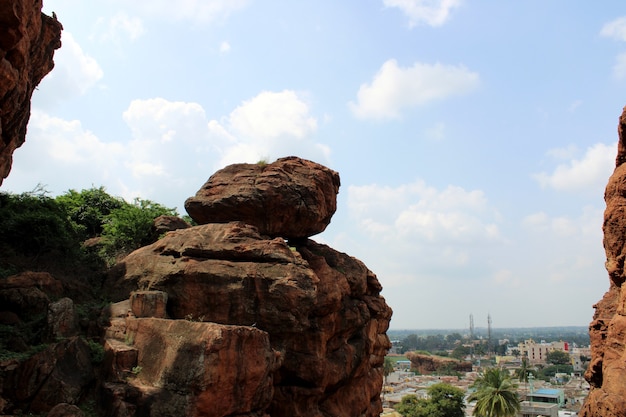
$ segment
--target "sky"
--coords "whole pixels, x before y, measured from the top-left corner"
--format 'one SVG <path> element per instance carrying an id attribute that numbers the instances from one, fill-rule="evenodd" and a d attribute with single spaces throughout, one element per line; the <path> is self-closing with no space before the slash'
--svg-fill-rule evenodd
<path id="1" fill-rule="evenodd" d="M 34 190 L 40 183 L 54 196 L 70 191 L 104 186 L 110 195 L 151 200 L 185 213 L 184 204 L 215 171 L 231 163 L 269 161 L 292 155 L 310 159 L 339 172 L 341 179 L 337 210 L 325 232 L 312 238 L 361 260 L 379 277 L 386 301 L 394 311 L 391 329 L 468 329 L 471 314 L 476 327 L 486 327 L 489 314 L 493 327 L 588 326 L 597 303 L 609 287 L 602 241 L 603 192 L 615 163 L 618 119 L 626 102 L 626 8 L 621 1 L 584 2 L 531 0 L 516 2 L 464 0 L 179 0 L 175 2 L 160 0 L 44 0 L 44 13 L 55 13 L 64 26 L 61 49 L 55 53 L 56 67 L 35 90 L 26 143 L 14 153 L 14 164 L 0 191 L 19 193 Z"/>

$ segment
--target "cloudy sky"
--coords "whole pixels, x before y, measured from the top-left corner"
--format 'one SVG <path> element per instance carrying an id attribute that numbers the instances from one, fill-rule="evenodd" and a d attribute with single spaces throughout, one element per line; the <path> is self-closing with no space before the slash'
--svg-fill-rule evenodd
<path id="1" fill-rule="evenodd" d="M 296 155 L 319 162 L 339 172 L 342 180 L 337 212 L 326 231 L 313 238 L 364 261 L 384 285 L 383 294 L 394 310 L 392 329 L 468 328 L 471 313 L 476 327 L 486 326 L 489 313 L 495 327 L 589 325 L 594 305 L 608 288 L 601 234 L 604 187 L 615 165 L 617 120 L 626 101 L 626 10 L 619 1 L 586 2 L 529 0 L 521 2 L 461 0 L 186 0 L 172 1 L 44 0 L 44 12 L 55 12 L 64 26 L 61 49 L 55 55 L 56 67 L 37 88 L 26 144 L 15 152 L 13 169 L 1 190 L 22 193 L 43 184 L 53 195 L 103 185 L 111 195 L 151 199 L 184 213 L 183 200 L 194 194 L 211 174 L 227 164 Z"/>

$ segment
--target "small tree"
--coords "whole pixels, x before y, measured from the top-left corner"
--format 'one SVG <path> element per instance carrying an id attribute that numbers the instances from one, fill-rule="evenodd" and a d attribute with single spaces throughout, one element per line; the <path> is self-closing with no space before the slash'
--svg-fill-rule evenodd
<path id="1" fill-rule="evenodd" d="M 405 417 L 464 417 L 464 394 L 462 390 L 445 383 L 439 383 L 431 386 L 428 390 L 429 399 L 419 399 L 414 395 L 408 395 L 402 398 L 401 402 L 395 406 L 395 409 Z"/>
<path id="2" fill-rule="evenodd" d="M 385 386 L 387 383 L 387 378 L 394 370 L 394 364 L 391 358 L 387 357 L 385 357 L 383 366 L 384 378 Z"/>
<path id="3" fill-rule="evenodd" d="M 78 192 L 72 189 L 69 190 L 55 199 L 65 210 L 76 231 L 82 240 L 98 236 L 102 233 L 106 216 L 110 215 L 112 211 L 121 208 L 126 202 L 120 198 L 114 197 L 108 194 L 103 186 L 97 188 L 93 187 L 89 189 L 85 189 Z"/>
<path id="4" fill-rule="evenodd" d="M 569 354 L 563 351 L 559 350 L 555 350 L 548 353 L 546 357 L 546 361 L 551 364 L 558 365 L 571 365 L 571 358 Z"/>
<path id="5" fill-rule="evenodd" d="M 151 229 L 155 218 L 161 215 L 177 215 L 176 210 L 168 208 L 149 200 L 135 199 L 132 204 L 126 203 L 119 208 L 113 210 L 106 218 L 103 228 L 102 236 L 104 241 L 103 251 L 103 255 L 109 259 L 113 258 L 119 254 L 129 252 L 142 246 L 150 243 L 152 236 Z"/>

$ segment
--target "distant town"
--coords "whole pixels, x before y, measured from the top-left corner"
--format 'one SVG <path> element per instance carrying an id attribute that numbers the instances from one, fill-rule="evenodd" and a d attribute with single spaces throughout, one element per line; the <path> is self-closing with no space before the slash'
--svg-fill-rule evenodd
<path id="1" fill-rule="evenodd" d="M 428 399 L 429 387 L 443 382 L 464 392 L 465 416 L 472 416 L 476 403 L 468 400 L 474 390 L 474 383 L 486 369 L 499 368 L 514 384 L 520 403 L 519 417 L 541 416 L 552 417 L 577 416 L 590 387 L 583 377 L 591 357 L 588 328 L 581 326 L 506 329 L 474 328 L 470 325 L 469 329 L 455 330 L 393 330 L 387 331 L 393 346 L 385 360 L 385 381 L 382 394 L 384 409 L 382 416 L 391 417 L 403 416 L 396 409 L 405 397 L 414 396 L 418 399 Z"/>

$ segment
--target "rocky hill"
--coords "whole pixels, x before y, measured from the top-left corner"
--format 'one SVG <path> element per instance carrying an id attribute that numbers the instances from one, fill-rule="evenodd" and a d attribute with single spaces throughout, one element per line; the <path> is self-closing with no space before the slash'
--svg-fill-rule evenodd
<path id="1" fill-rule="evenodd" d="M 626 107 L 618 122 L 618 139 L 616 167 L 608 182 L 605 192 L 606 209 L 604 215 L 603 231 L 606 256 L 606 267 L 609 279 L 609 288 L 601 300 L 594 306 L 595 313 L 590 326 L 591 351 L 592 355 L 591 362 L 585 374 L 585 378 L 591 384 L 591 390 L 580 412 L 581 417 L 626 417 L 626 338 L 626 293 L 622 288 L 626 278 L 624 263 L 626 256 L 626 163 Z"/>
<path id="2" fill-rule="evenodd" d="M 110 416 L 216 416 L 265 417 L 378 416 L 382 409 L 380 398 L 384 358 L 390 345 L 386 334 L 392 312 L 380 293 L 382 288 L 376 276 L 361 261 L 308 238 L 326 228 L 335 210 L 340 181 L 337 173 L 311 161 L 289 156 L 270 164 L 238 164 L 219 171 L 186 203 L 197 227 L 178 222 L 179 227 L 152 244 L 132 252 L 110 270 L 103 287 L 104 298 L 112 302 L 90 314 L 79 312 L 64 283 L 47 273 L 23 273 L 0 282 L 0 325 L 22 329 L 44 316 L 36 350 L 26 348 L 24 357 L 0 361 L 0 413 L 48 412 L 55 407 L 83 404 L 89 397 L 98 414 Z M 12 343 L 25 343 L 15 332 L 16 337 Z"/>
<path id="3" fill-rule="evenodd" d="M 383 359 L 390 345 L 386 333 L 392 312 L 380 295 L 381 287 L 375 275 L 358 260 L 308 239 L 308 235 L 325 229 L 335 209 L 339 182 L 339 174 L 313 162 L 291 157 L 268 164 L 239 164 L 219 170 L 186 205 L 191 216 L 202 225 L 171 232 L 155 243 L 132 253 L 113 269 L 107 285 L 115 302 L 106 334 L 106 350 L 112 365 L 105 388 L 116 409 L 177 407 L 178 412 L 205 416 L 256 415 L 287 416 L 376 416 L 381 412 L 380 395 Z M 142 370 L 134 376 L 128 373 L 138 367 Z M 131 349 L 133 360 L 126 360 Z"/>
<path id="4" fill-rule="evenodd" d="M 406 355 L 408 360 L 411 362 L 411 369 L 415 369 L 420 375 L 429 375 L 438 372 L 446 371 L 463 372 L 472 372 L 472 364 L 473 363 L 452 358 L 420 353 L 416 352 L 408 352 Z"/>

